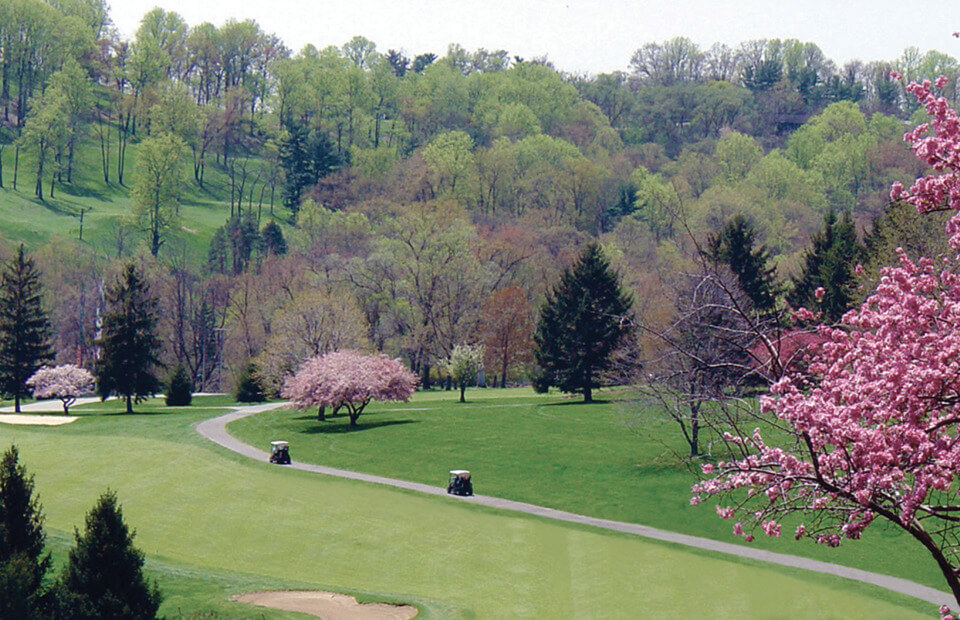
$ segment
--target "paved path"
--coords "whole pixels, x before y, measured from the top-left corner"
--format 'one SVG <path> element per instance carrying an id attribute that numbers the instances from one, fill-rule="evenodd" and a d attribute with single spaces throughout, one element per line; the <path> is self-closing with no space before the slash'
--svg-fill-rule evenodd
<path id="1" fill-rule="evenodd" d="M 48 400 L 43 400 L 27 403 L 21 403 L 21 411 L 24 413 L 51 412 L 63 412 L 63 403 L 58 399 L 52 399 Z M 86 397 L 78 398 L 71 407 L 100 401 L 100 397 Z M 10 406 L 0 407 L 0 413 L 9 413 L 14 412 L 15 406 L 10 404 Z"/>
<path id="2" fill-rule="evenodd" d="M 526 513 L 550 519 L 587 525 L 682 545 L 838 576 L 878 586 L 927 601 L 937 605 L 956 605 L 952 595 L 911 581 L 802 557 L 778 553 L 655 528 L 643 525 L 591 517 L 520 502 L 489 496 L 476 495 L 455 500 Z M 227 433 L 226 425 L 237 419 L 279 407 L 283 403 L 272 403 L 263 405 L 241 407 L 227 414 L 198 423 L 195 428 L 201 435 L 222 446 L 255 460 L 269 462 L 269 454 L 234 438 Z M 289 467 L 300 470 L 379 484 L 436 495 L 447 496 L 446 488 L 323 466 L 294 462 Z"/>

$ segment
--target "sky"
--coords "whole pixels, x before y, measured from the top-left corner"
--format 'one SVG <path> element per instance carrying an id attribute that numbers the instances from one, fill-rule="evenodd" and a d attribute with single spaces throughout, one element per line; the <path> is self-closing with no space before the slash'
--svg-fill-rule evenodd
<path id="1" fill-rule="evenodd" d="M 401 49 L 410 57 L 429 51 L 441 56 L 452 41 L 472 51 L 477 48 L 502 49 L 528 59 L 545 55 L 562 71 L 593 74 L 628 69 L 631 54 L 644 43 L 685 35 L 705 48 L 718 41 L 732 45 L 758 38 L 794 38 L 818 44 L 827 57 L 841 65 L 850 60 L 894 60 L 907 46 L 937 50 L 960 57 L 960 41 L 950 35 L 960 27 L 960 21 L 938 17 L 955 14 L 957 1 L 929 0 L 921 4 L 904 0 L 625 0 L 347 0 L 111 0 L 111 15 L 121 34 L 131 38 L 142 15 L 155 6 L 180 13 L 191 26 L 207 21 L 218 25 L 230 18 L 256 20 L 265 31 L 275 33 L 295 52 L 309 42 L 320 48 L 344 43 L 357 34 L 376 42 L 378 50 Z"/>

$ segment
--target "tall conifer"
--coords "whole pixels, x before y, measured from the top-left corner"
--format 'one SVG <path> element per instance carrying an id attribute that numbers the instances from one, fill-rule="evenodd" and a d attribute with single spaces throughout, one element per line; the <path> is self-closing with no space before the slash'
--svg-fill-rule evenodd
<path id="1" fill-rule="evenodd" d="M 21 397 L 27 393 L 26 380 L 50 357 L 49 336 L 50 326 L 42 304 L 40 274 L 32 260 L 26 256 L 24 247 L 21 243 L 16 257 L 6 263 L 0 282 L 0 389 L 15 400 L 15 411 L 20 412 Z"/>
<path id="2" fill-rule="evenodd" d="M 600 373 L 610 368 L 613 353 L 628 333 L 627 321 L 632 305 L 630 297 L 622 291 L 618 276 L 611 268 L 598 245 L 589 244 L 576 264 L 566 270 L 556 288 L 549 294 L 541 312 L 534 338 L 536 345 L 535 355 L 545 383 L 568 393 L 582 393 L 586 402 L 592 402 L 592 390 L 599 386 Z"/>
<path id="3" fill-rule="evenodd" d="M 736 276 L 741 288 L 750 300 L 754 308 L 759 311 L 771 310 L 776 302 L 777 293 L 776 270 L 770 264 L 770 252 L 764 244 L 757 247 L 757 231 L 749 220 L 742 216 L 736 216 L 729 221 L 719 233 L 710 239 L 709 259 L 727 265 Z"/>
<path id="4" fill-rule="evenodd" d="M 151 293 L 141 274 L 133 264 L 128 264 L 120 277 L 107 291 L 107 308 L 102 321 L 101 351 L 96 370 L 99 394 L 103 399 L 115 393 L 126 399 L 126 413 L 133 413 L 132 406 L 159 391 L 159 383 L 153 371 L 160 363 L 156 355 L 162 344 L 156 333 L 158 306 L 158 301 Z"/>

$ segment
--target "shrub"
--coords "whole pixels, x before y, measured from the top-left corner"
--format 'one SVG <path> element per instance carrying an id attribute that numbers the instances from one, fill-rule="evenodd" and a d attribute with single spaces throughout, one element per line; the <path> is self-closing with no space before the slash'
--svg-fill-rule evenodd
<path id="1" fill-rule="evenodd" d="M 254 402 L 264 402 L 266 398 L 257 367 L 253 362 L 249 362 L 244 368 L 238 377 L 235 398 L 237 402 L 249 403 Z"/>
<path id="2" fill-rule="evenodd" d="M 187 406 L 191 404 L 193 386 L 182 363 L 177 365 L 174 371 L 169 378 L 167 392 L 165 400 L 167 406 Z"/>

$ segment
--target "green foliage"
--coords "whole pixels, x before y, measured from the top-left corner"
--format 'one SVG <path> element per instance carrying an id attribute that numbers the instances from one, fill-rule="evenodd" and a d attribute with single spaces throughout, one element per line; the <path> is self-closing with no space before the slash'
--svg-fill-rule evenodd
<path id="1" fill-rule="evenodd" d="M 282 230 L 276 221 L 272 220 L 265 225 L 260 234 L 261 243 L 265 253 L 277 256 L 281 256 L 287 253 L 287 245 Z"/>
<path id="2" fill-rule="evenodd" d="M 465 402 L 465 389 L 470 382 L 476 380 L 477 374 L 483 367 L 484 349 L 483 345 L 456 345 L 444 363 L 444 368 L 460 391 L 460 402 Z"/>
<path id="3" fill-rule="evenodd" d="M 729 221 L 719 233 L 711 237 L 708 249 L 711 260 L 727 265 L 736 276 L 741 288 L 751 301 L 757 311 L 767 311 L 773 309 L 776 302 L 778 288 L 775 268 L 770 265 L 770 252 L 764 244 L 757 247 L 758 232 L 750 221 L 742 216 L 736 216 Z"/>
<path id="4" fill-rule="evenodd" d="M 173 134 L 164 133 L 142 140 L 137 156 L 136 181 L 132 191 L 134 202 L 134 215 L 141 231 L 145 232 L 148 237 L 151 254 L 156 257 L 161 247 L 180 226 L 180 212 L 179 205 L 184 179 L 183 159 L 186 149 L 183 139 Z"/>
<path id="5" fill-rule="evenodd" d="M 160 365 L 158 354 L 162 344 L 157 334 L 158 308 L 158 299 L 152 295 L 141 273 L 134 264 L 130 263 L 125 266 L 121 275 L 106 291 L 107 308 L 103 316 L 102 335 L 100 340 L 101 354 L 96 367 L 99 394 L 103 399 L 114 393 L 126 398 L 126 413 L 132 413 L 132 402 L 139 403 L 159 390 L 159 384 L 153 368 Z"/>
<path id="6" fill-rule="evenodd" d="M 865 248 L 858 238 L 855 225 L 848 212 L 838 218 L 835 211 L 831 210 L 825 217 L 823 229 L 813 237 L 811 249 L 806 253 L 802 272 L 794 282 L 794 288 L 787 298 L 792 306 L 822 311 L 825 321 L 836 322 L 857 302 L 855 267 L 865 259 Z M 815 299 L 818 288 L 823 288 L 822 300 Z"/>
<path id="7" fill-rule="evenodd" d="M 558 285 L 549 293 L 541 311 L 534 338 L 536 346 L 535 355 L 548 383 L 568 393 L 582 393 L 586 402 L 592 402 L 592 390 L 600 386 L 600 373 L 611 366 L 613 353 L 627 335 L 632 301 L 621 288 L 618 275 L 613 271 L 599 246 L 591 243 L 586 247 L 576 264 L 564 272 Z"/>
<path id="8" fill-rule="evenodd" d="M 87 516 L 83 533 L 75 532 L 75 548 L 69 552 L 67 564 L 54 589 L 55 617 L 84 618 L 118 618 L 145 619 L 154 618 L 162 600 L 162 596 L 156 584 L 147 580 L 143 574 L 144 554 L 133 545 L 133 534 L 124 522 L 122 512 L 115 493 L 108 491 L 102 495 Z"/>
<path id="9" fill-rule="evenodd" d="M 4 454 L 0 463 L 0 593 L 0 618 L 27 618 L 36 616 L 41 600 L 41 589 L 44 577 L 50 566 L 50 556 L 43 554 L 45 538 L 43 529 L 44 519 L 38 499 L 34 495 L 34 476 L 28 476 L 25 467 L 19 463 L 19 454 L 16 446 L 11 446 Z"/>
<path id="10" fill-rule="evenodd" d="M 5 264 L 0 282 L 0 387 L 5 395 L 15 398 L 15 411 L 20 412 L 20 398 L 28 392 L 24 382 L 51 356 L 49 341 L 50 324 L 43 307 L 40 274 L 31 258 L 27 257 L 22 243 L 15 257 Z"/>
<path id="11" fill-rule="evenodd" d="M 266 398 L 263 385 L 256 364 L 252 362 L 248 362 L 237 378 L 235 394 L 235 401 L 244 403 L 265 402 Z"/>
<path id="12" fill-rule="evenodd" d="M 193 385 L 183 364 L 177 364 L 174 371 L 170 376 L 168 381 L 165 401 L 168 406 L 186 406 L 191 405 Z"/>

